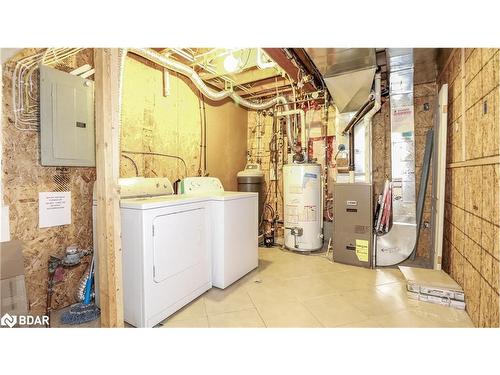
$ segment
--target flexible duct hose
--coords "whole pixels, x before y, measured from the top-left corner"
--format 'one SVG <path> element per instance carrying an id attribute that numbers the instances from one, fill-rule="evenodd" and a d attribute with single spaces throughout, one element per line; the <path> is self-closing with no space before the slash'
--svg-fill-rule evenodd
<path id="1" fill-rule="evenodd" d="M 252 110 L 263 110 L 271 107 L 277 104 L 282 104 L 285 111 L 290 110 L 287 101 L 282 95 L 266 102 L 258 103 L 250 101 L 242 97 L 231 90 L 216 91 L 207 86 L 198 74 L 192 68 L 158 53 L 154 50 L 142 48 L 130 48 L 128 51 L 140 56 L 159 65 L 188 77 L 193 83 L 205 96 L 214 101 L 219 101 L 229 97 L 237 104 Z M 287 128 L 287 134 L 290 146 L 295 144 L 291 130 L 290 116 L 286 116 Z"/>
<path id="2" fill-rule="evenodd" d="M 203 94 L 211 100 L 218 101 L 226 98 L 230 96 L 232 92 L 231 90 L 216 91 L 207 86 L 197 73 L 191 68 L 181 63 L 171 59 L 152 50 L 143 48 L 130 48 L 129 51 L 159 65 L 188 77 Z"/>

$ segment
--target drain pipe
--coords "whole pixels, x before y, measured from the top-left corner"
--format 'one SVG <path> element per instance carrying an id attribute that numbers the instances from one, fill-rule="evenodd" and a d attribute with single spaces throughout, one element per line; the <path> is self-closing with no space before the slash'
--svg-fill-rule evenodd
<path id="1" fill-rule="evenodd" d="M 348 135 L 349 139 L 349 182 L 354 184 L 355 180 L 355 165 L 354 156 L 355 152 L 354 143 L 354 128 L 374 107 L 374 102 L 375 94 L 371 93 L 368 100 L 363 105 L 356 113 L 348 124 L 342 132 L 342 135 Z"/>
<path id="2" fill-rule="evenodd" d="M 301 153 L 303 157 L 303 160 L 306 160 L 306 153 L 307 149 L 306 140 L 306 134 L 305 125 L 306 123 L 305 118 L 305 114 L 304 110 L 300 109 L 288 110 L 284 109 L 286 110 L 282 112 L 278 112 L 278 116 L 282 116 L 299 115 L 300 117 L 301 139 Z M 292 121 L 287 121 L 288 125 L 287 128 L 287 132 L 291 137 L 291 130 L 288 130 L 291 128 L 290 123 Z M 290 146 L 292 149 L 295 144 L 292 139 L 289 138 L 289 141 L 291 141 Z"/>
<path id="3" fill-rule="evenodd" d="M 375 114 L 380 110 L 381 106 L 381 75 L 378 71 L 375 76 L 375 91 L 374 104 L 371 110 L 365 115 L 364 119 L 368 133 L 368 137 L 369 141 L 368 151 L 365 157 L 368 158 L 368 167 L 365 173 L 365 182 L 372 183 L 372 149 L 371 145 L 372 137 L 372 119 Z"/>
<path id="4" fill-rule="evenodd" d="M 229 97 L 236 103 L 244 107 L 257 111 L 266 109 L 278 104 L 282 104 L 286 113 L 289 109 L 288 103 L 285 97 L 281 96 L 276 97 L 266 102 L 258 103 L 250 101 L 238 95 L 232 90 L 227 90 L 217 91 L 207 86 L 198 74 L 191 68 L 177 61 L 171 59 L 153 50 L 144 48 L 130 48 L 128 51 L 144 58 L 166 68 L 188 77 L 193 83 L 205 96 L 214 101 L 219 101 Z M 291 132 L 290 116 L 286 114 L 288 139 L 290 144 L 294 145 L 293 135 Z"/>
<path id="5" fill-rule="evenodd" d="M 349 178 L 351 183 L 355 183 L 354 171 L 355 173 L 354 152 L 355 154 L 354 145 L 354 126 L 363 120 L 366 124 L 369 135 L 369 139 L 371 139 L 371 123 L 373 116 L 381 109 L 381 75 L 378 71 L 375 76 L 375 91 L 371 93 L 368 100 L 358 111 L 351 120 L 341 134 L 349 136 Z M 369 148 L 369 173 L 371 173 L 371 148 Z"/>

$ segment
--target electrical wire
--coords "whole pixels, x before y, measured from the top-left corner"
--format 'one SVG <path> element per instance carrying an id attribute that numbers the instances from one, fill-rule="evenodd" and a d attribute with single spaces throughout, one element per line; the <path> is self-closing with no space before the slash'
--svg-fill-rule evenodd
<path id="1" fill-rule="evenodd" d="M 204 127 L 203 136 L 203 173 L 206 174 L 207 172 L 207 120 L 206 113 L 205 100 L 203 94 L 202 96 L 202 100 L 203 120 Z"/>
<path id="2" fill-rule="evenodd" d="M 136 177 L 139 177 L 139 173 L 137 165 L 135 161 L 130 157 L 126 155 L 125 155 L 122 153 L 121 155 L 122 157 L 131 161 L 135 169 L 136 175 Z"/>
<path id="3" fill-rule="evenodd" d="M 12 99 L 14 118 L 14 126 L 17 130 L 24 131 L 39 131 L 39 105 L 38 100 L 39 92 L 34 90 L 39 88 L 34 81 L 34 73 L 38 71 L 39 64 L 49 65 L 59 63 L 63 60 L 76 54 L 83 50 L 83 48 L 49 48 L 18 60 L 15 66 L 12 77 Z M 53 56 L 48 56 L 50 52 Z"/>
<path id="4" fill-rule="evenodd" d="M 163 153 L 144 151 L 131 151 L 123 150 L 120 152 L 128 154 L 146 155 L 159 156 L 170 158 L 173 158 L 179 160 L 183 163 L 185 171 L 184 176 L 185 177 L 187 177 L 188 173 L 187 165 L 184 159 L 178 156 Z"/>
<path id="5" fill-rule="evenodd" d="M 200 119 L 200 146 L 199 155 L 198 172 L 198 176 L 202 176 L 202 168 L 203 148 L 203 133 L 204 129 L 203 122 L 203 118 L 201 102 L 201 97 L 202 95 L 200 90 L 198 90 L 199 113 Z"/>

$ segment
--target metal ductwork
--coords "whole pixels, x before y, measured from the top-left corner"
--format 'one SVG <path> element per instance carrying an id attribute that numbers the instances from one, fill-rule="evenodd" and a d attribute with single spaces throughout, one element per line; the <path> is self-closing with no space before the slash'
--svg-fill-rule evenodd
<path id="1" fill-rule="evenodd" d="M 391 122 L 391 173 L 393 187 L 392 202 L 392 211 L 393 225 L 388 233 L 377 237 L 376 246 L 376 266 L 388 266 L 400 263 L 408 259 L 414 249 L 417 236 L 416 208 L 414 121 L 414 106 L 413 102 L 414 76 L 413 49 L 405 49 L 388 49 L 387 54 L 390 88 L 389 92 L 391 112 L 390 118 Z"/>
<path id="2" fill-rule="evenodd" d="M 375 49 L 365 48 L 307 48 L 307 53 L 322 75 L 328 89 L 339 112 L 340 113 L 357 111 L 366 101 L 370 94 L 376 69 L 376 58 Z"/>

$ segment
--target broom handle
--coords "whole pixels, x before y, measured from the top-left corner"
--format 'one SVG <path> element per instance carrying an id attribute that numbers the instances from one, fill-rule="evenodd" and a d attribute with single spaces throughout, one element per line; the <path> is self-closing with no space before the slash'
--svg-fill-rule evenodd
<path id="1" fill-rule="evenodd" d="M 94 265 L 94 259 L 95 253 L 93 253 L 93 255 L 89 272 L 89 275 L 86 284 L 84 299 L 84 302 L 82 302 L 86 305 L 90 303 L 91 290 L 93 277 Z"/>

